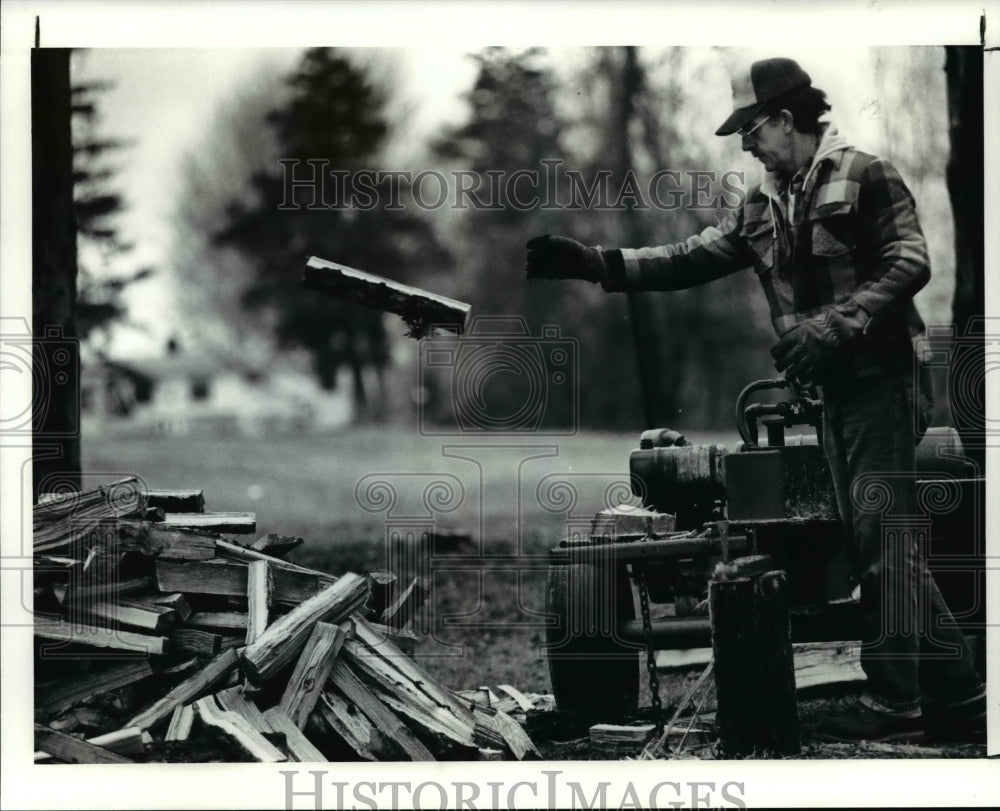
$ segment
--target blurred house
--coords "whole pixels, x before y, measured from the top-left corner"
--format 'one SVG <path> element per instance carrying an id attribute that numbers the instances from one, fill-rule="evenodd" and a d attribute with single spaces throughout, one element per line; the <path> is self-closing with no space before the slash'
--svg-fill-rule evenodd
<path id="1" fill-rule="evenodd" d="M 81 376 L 81 416 L 83 432 L 123 435 L 250 435 L 336 430 L 348 426 L 355 418 L 350 375 L 345 369 L 339 376 L 335 390 L 323 391 L 311 375 L 293 368 L 272 369 L 256 367 L 239 358 L 175 353 L 143 359 L 116 360 L 104 357 L 84 364 Z"/>

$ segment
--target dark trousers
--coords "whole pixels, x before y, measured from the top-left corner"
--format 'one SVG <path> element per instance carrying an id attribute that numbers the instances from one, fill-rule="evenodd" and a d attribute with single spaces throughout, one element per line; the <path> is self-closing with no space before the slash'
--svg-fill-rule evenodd
<path id="1" fill-rule="evenodd" d="M 824 445 L 844 526 L 850 534 L 855 570 L 860 584 L 863 621 L 861 664 L 867 678 L 867 698 L 876 704 L 898 713 L 918 710 L 922 699 L 949 704 L 972 696 L 982 689 L 970 652 L 925 562 L 933 504 L 918 503 L 915 468 L 916 425 L 912 374 L 886 375 L 867 383 L 824 387 Z"/>

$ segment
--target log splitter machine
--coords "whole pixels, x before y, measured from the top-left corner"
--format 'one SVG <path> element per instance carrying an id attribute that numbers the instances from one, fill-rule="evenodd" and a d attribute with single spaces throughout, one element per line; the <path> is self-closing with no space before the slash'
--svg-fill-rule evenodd
<path id="1" fill-rule="evenodd" d="M 706 597 L 712 573 L 735 558 L 761 555 L 768 568 L 785 570 L 794 642 L 860 639 L 857 597 L 832 483 L 821 445 L 822 403 L 814 390 L 803 390 L 781 378 L 752 382 L 738 395 L 735 417 L 740 439 L 731 450 L 723 445 L 690 445 L 680 433 L 666 429 L 645 430 L 630 457 L 631 488 L 643 508 L 617 508 L 598 513 L 588 537 L 568 537 L 550 552 L 545 611 L 556 618 L 547 628 L 546 649 L 553 693 L 560 710 L 617 718 L 637 710 L 640 657 L 645 656 L 655 710 L 660 712 L 654 650 L 710 647 L 711 629 Z M 932 427 L 917 447 L 917 485 L 920 504 L 930 506 L 926 515 L 913 517 L 915 530 L 922 533 L 930 566 L 963 631 L 984 627 L 984 476 L 964 453 L 957 432 L 951 427 Z M 752 396 L 766 390 L 785 390 L 790 396 L 776 403 L 750 402 Z M 795 426 L 814 429 L 806 434 L 787 434 Z"/>

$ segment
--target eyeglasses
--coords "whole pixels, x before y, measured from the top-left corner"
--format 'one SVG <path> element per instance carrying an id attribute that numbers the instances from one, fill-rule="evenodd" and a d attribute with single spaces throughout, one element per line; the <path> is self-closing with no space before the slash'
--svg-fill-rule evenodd
<path id="1" fill-rule="evenodd" d="M 737 130 L 737 134 L 742 138 L 753 135 L 761 126 L 770 120 L 771 116 L 769 116 L 764 119 L 748 130 L 744 128 Z"/>

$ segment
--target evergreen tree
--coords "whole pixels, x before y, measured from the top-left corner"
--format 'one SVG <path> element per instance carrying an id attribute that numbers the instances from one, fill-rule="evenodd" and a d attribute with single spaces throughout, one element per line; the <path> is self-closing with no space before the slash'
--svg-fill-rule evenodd
<path id="1" fill-rule="evenodd" d="M 152 275 L 152 269 L 147 267 L 122 272 L 120 265 L 133 246 L 122 238 L 118 220 L 127 203 L 113 182 L 118 170 L 113 159 L 130 145 L 126 140 L 104 137 L 100 130 L 99 95 L 114 86 L 103 81 L 75 84 L 71 91 L 71 108 L 73 123 L 73 163 L 74 209 L 77 225 L 79 253 L 78 294 L 76 305 L 76 321 L 79 337 L 85 341 L 101 334 L 107 342 L 112 324 L 127 322 L 127 308 L 121 297 L 128 286 Z"/>
<path id="2" fill-rule="evenodd" d="M 441 267 L 447 260 L 427 222 L 406 205 L 390 206 L 395 180 L 389 177 L 374 185 L 375 206 L 352 205 L 352 200 L 324 198 L 318 186 L 289 188 L 285 174 L 293 167 L 296 180 L 311 176 L 312 171 L 343 173 L 341 181 L 327 183 L 328 190 L 353 188 L 359 172 L 375 170 L 391 126 L 386 116 L 387 93 L 344 53 L 327 47 L 308 50 L 289 81 L 290 97 L 287 104 L 267 117 L 277 136 L 282 159 L 294 162 L 253 177 L 254 201 L 233 203 L 227 225 L 218 236 L 219 244 L 237 249 L 251 268 L 253 280 L 242 297 L 245 307 L 271 324 L 278 347 L 305 349 L 310 355 L 315 374 L 325 388 L 335 387 L 338 370 L 345 365 L 352 373 L 356 403 L 362 416 L 371 415 L 364 371 L 367 366 L 382 372 L 389 362 L 389 346 L 381 312 L 334 299 L 302 288 L 301 277 L 306 257 L 314 255 L 405 282 L 415 279 L 425 267 Z"/>

